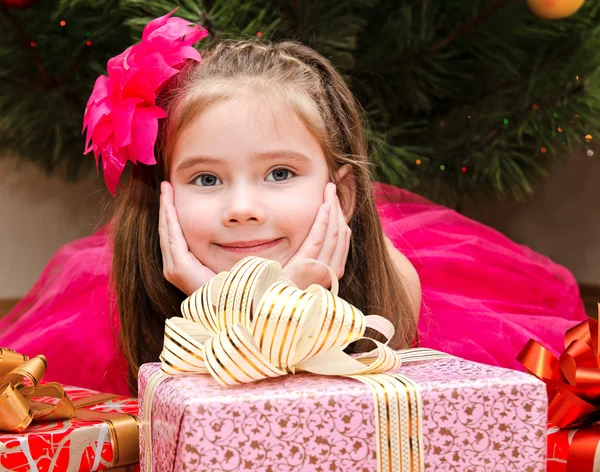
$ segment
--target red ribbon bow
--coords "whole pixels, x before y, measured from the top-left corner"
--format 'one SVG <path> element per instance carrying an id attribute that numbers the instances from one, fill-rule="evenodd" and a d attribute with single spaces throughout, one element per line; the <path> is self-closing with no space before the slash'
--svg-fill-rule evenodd
<path id="1" fill-rule="evenodd" d="M 549 398 L 548 413 L 548 421 L 560 428 L 572 427 L 580 424 L 598 414 L 600 410 L 600 376 L 599 325 L 595 319 L 589 319 L 566 331 L 565 339 L 565 350 L 558 358 L 537 342 L 531 339 L 520 353 L 517 358 L 529 372 L 546 383 Z"/>

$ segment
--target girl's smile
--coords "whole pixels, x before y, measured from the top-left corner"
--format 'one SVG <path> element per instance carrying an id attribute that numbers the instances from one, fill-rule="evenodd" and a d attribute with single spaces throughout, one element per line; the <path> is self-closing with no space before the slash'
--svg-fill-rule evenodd
<path id="1" fill-rule="evenodd" d="M 213 243 L 217 246 L 227 251 L 231 252 L 246 253 L 250 253 L 254 254 L 277 246 L 281 242 L 283 238 L 276 238 L 278 239 L 266 240 L 243 241 L 239 241 L 228 243 L 223 243 L 221 244 Z"/>

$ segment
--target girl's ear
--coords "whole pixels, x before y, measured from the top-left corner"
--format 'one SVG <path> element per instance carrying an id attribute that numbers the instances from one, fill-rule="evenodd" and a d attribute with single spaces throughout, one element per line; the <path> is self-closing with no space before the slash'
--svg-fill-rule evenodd
<path id="1" fill-rule="evenodd" d="M 336 173 L 337 187 L 338 195 L 346 223 L 348 224 L 354 212 L 356 203 L 356 196 L 355 181 L 353 167 L 351 164 L 345 164 Z"/>

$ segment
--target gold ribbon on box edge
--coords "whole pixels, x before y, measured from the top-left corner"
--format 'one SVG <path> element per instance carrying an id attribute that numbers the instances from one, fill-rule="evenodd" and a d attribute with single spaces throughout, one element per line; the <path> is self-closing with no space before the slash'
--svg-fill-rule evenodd
<path id="1" fill-rule="evenodd" d="M 123 413 L 91 411 L 86 408 L 120 397 L 121 395 L 100 393 L 79 400 L 71 401 L 61 385 L 55 382 L 40 384 L 45 373 L 47 365 L 46 359 L 42 354 L 31 358 L 7 348 L 0 348 L 0 432 L 23 433 L 32 422 L 74 419 L 82 421 L 101 421 L 107 424 L 114 457 L 110 467 L 118 467 L 139 462 L 139 422 L 137 416 Z M 33 400 L 40 397 L 54 398 L 58 401 L 52 405 Z M 30 380 L 30 386 L 24 384 L 24 379 Z"/>
<path id="2" fill-rule="evenodd" d="M 420 471 L 424 469 L 421 398 L 417 384 L 400 373 L 385 373 L 401 367 L 401 355 L 387 346 L 395 331 L 393 324 L 381 316 L 367 315 L 337 296 L 338 282 L 334 272 L 326 266 L 332 278 L 332 291 L 315 284 L 303 291 L 281 276 L 282 267 L 278 262 L 250 256 L 241 260 L 228 272 L 219 273 L 184 301 L 180 307 L 184 318 L 176 317 L 166 320 L 163 350 L 160 357 L 162 369 L 150 375 L 144 396 L 143 425 L 151 426 L 152 402 L 156 390 L 165 379 L 181 374 L 209 374 L 223 386 L 237 385 L 302 371 L 323 375 L 340 375 L 356 379 L 369 386 L 373 395 L 377 435 L 377 459 L 379 471 Z M 371 339 L 377 348 L 353 358 L 343 351 L 350 343 L 363 339 L 367 327 L 380 333 L 388 340 L 384 343 Z M 144 428 L 145 445 L 143 467 L 146 472 L 152 470 L 151 428 Z M 424 356 L 412 355 L 413 360 L 436 358 L 450 357 L 434 351 L 424 350 Z M 293 263 L 316 263 L 326 265 L 318 261 L 306 259 Z"/>

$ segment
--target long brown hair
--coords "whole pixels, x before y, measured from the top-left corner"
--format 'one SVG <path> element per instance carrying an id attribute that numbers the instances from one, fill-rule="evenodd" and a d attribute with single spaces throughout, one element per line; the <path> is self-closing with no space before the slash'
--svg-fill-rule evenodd
<path id="1" fill-rule="evenodd" d="M 112 230 L 114 258 L 111 277 L 117 300 L 120 323 L 120 344 L 128 363 L 131 392 L 136 395 L 138 367 L 143 363 L 157 361 L 162 347 L 165 319 L 180 315 L 180 304 L 187 296 L 164 279 L 158 229 L 160 182 L 167 179 L 171 149 L 180 131 L 209 104 L 235 94 L 242 87 L 268 87 L 269 96 L 283 97 L 323 147 L 332 181 L 336 182 L 336 171 L 346 164 L 351 164 L 354 178 L 355 206 L 349 225 L 353 233 L 344 275 L 340 281 L 340 296 L 366 314 L 378 314 L 392 321 L 397 329 L 390 346 L 397 349 L 409 347 L 416 334 L 416 320 L 412 314 L 405 286 L 387 251 L 373 196 L 366 140 L 362 128 L 357 104 L 344 80 L 329 61 L 310 48 L 295 42 L 271 43 L 247 41 L 221 42 L 206 53 L 201 64 L 189 64 L 164 87 L 157 101 L 167 112 L 167 118 L 161 121 L 156 149 L 158 165 L 149 167 L 139 164 L 134 168 L 129 182 L 115 201 Z M 341 199 L 342 209 L 350 203 Z"/>

